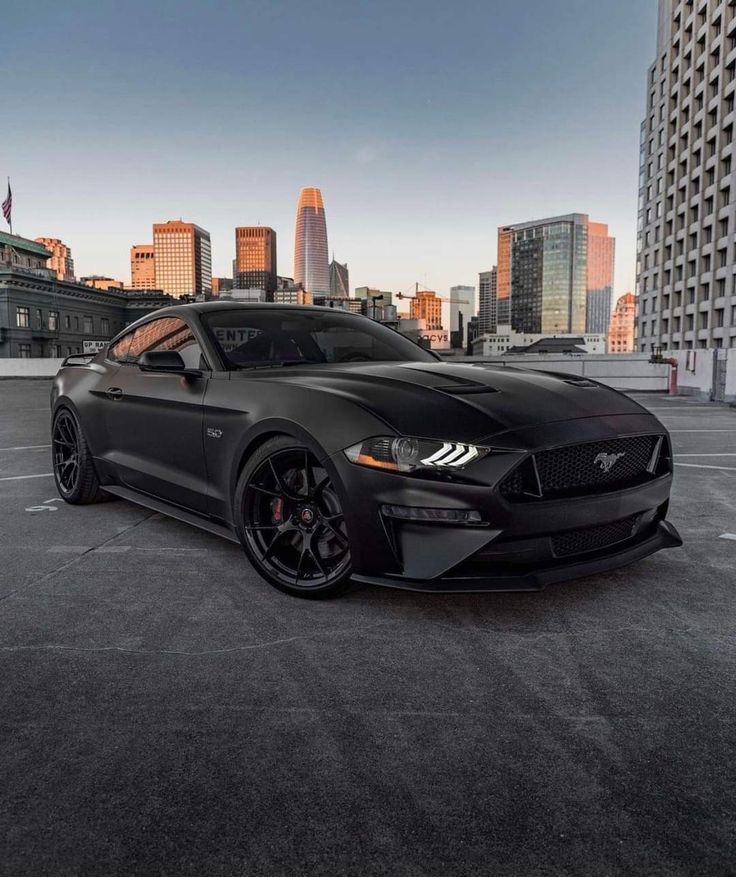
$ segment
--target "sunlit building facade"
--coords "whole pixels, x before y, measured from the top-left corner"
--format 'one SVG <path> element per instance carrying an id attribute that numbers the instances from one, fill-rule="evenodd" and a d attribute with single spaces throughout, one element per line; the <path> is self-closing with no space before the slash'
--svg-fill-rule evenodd
<path id="1" fill-rule="evenodd" d="M 637 250 L 637 349 L 648 352 L 660 347 L 671 350 L 736 347 L 736 190 L 734 142 L 736 91 L 736 6 L 732 0 L 689 0 L 660 0 L 656 57 L 647 74 L 646 116 L 641 126 Z"/>
<path id="2" fill-rule="evenodd" d="M 154 246 L 151 244 L 140 244 L 131 246 L 130 254 L 131 274 L 131 288 L 136 289 L 154 289 L 156 285 Z"/>
<path id="3" fill-rule="evenodd" d="M 310 293 L 330 295 L 330 278 L 328 254 L 328 244 L 325 211 L 320 188 L 309 187 L 301 190 L 297 207 L 294 258 L 294 280 Z"/>
<path id="4" fill-rule="evenodd" d="M 630 292 L 618 297 L 611 319 L 608 336 L 608 353 L 619 353 L 634 352 L 635 345 L 636 300 L 634 294 Z"/>
<path id="5" fill-rule="evenodd" d="M 586 333 L 607 334 L 610 322 L 614 279 L 615 251 L 615 239 L 609 235 L 608 224 L 588 221 L 587 289 L 586 320 Z"/>
<path id="6" fill-rule="evenodd" d="M 269 296 L 276 290 L 277 266 L 277 244 L 276 233 L 272 228 L 261 226 L 235 227 L 236 255 L 234 269 L 234 287 L 241 289 L 264 289 Z"/>
<path id="7" fill-rule="evenodd" d="M 46 266 L 55 273 L 57 279 L 63 281 L 72 282 L 75 280 L 74 269 L 74 264 L 70 248 L 58 239 L 46 237 L 36 237 L 35 242 L 40 244 L 52 253 Z"/>
<path id="8" fill-rule="evenodd" d="M 176 297 L 201 295 L 209 298 L 211 294 L 212 269 L 210 236 L 208 232 L 195 224 L 178 220 L 172 220 L 153 225 L 153 236 L 156 288 L 168 294 Z"/>
<path id="9" fill-rule="evenodd" d="M 442 329 L 442 304 L 441 299 L 437 297 L 436 292 L 427 290 L 419 290 L 411 300 L 410 305 L 410 317 L 414 319 L 425 321 L 427 331 L 428 330 Z"/>

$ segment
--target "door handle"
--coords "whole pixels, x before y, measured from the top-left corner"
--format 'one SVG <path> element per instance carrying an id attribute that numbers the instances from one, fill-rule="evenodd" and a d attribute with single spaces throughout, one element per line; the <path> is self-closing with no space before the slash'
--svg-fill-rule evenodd
<path id="1" fill-rule="evenodd" d="M 106 392 L 107 397 L 112 400 L 120 400 L 123 395 L 122 389 L 115 387 L 109 387 Z"/>

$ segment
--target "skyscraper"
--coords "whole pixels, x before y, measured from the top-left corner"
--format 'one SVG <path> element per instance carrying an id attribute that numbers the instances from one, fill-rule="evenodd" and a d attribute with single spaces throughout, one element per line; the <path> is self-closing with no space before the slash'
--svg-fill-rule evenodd
<path id="1" fill-rule="evenodd" d="M 499 257 L 498 286 L 499 310 L 501 310 L 501 268 L 503 255 L 504 274 L 504 312 L 510 290 L 510 324 L 516 331 L 524 333 L 584 333 L 586 319 L 588 217 L 583 214 L 570 214 L 551 218 L 506 226 L 499 229 Z M 506 272 L 510 261 L 510 279 Z"/>
<path id="2" fill-rule="evenodd" d="M 492 270 L 479 273 L 479 300 L 478 323 L 478 334 L 489 333 L 496 333 L 498 321 L 497 300 L 497 282 L 498 272 L 495 265 Z"/>
<path id="3" fill-rule="evenodd" d="M 671 0 L 660 0 L 656 57 L 647 74 L 646 117 L 641 125 L 637 265 L 637 348 L 645 352 L 659 346 L 672 350 L 712 347 L 736 347 L 736 289 L 733 266 L 736 261 L 736 207 L 733 153 L 736 67 L 734 22 L 736 8 L 731 0 L 710 0 L 696 3 Z"/>
<path id="4" fill-rule="evenodd" d="M 615 254 L 615 239 L 609 236 L 607 224 L 589 221 L 588 227 L 586 333 L 608 334 L 610 320 L 613 290 Z"/>
<path id="5" fill-rule="evenodd" d="M 58 280 L 72 282 L 75 280 L 74 271 L 74 265 L 71 253 L 71 249 L 58 239 L 45 237 L 39 237 L 34 240 L 48 249 L 52 255 L 48 262 L 47 266 L 50 270 L 54 271 Z"/>
<path id="6" fill-rule="evenodd" d="M 414 297 L 410 302 L 410 318 L 425 320 L 427 330 L 433 330 L 442 328 L 442 304 L 441 299 L 437 297 L 436 292 L 427 290 L 417 290 Z"/>
<path id="7" fill-rule="evenodd" d="M 330 295 L 335 298 L 349 298 L 349 274 L 347 264 L 342 264 L 333 259 L 329 265 L 330 289 Z"/>
<path id="8" fill-rule="evenodd" d="M 470 318 L 476 314 L 475 295 L 475 287 L 459 285 L 450 288 L 450 335 L 454 346 L 465 347 L 467 339 L 467 328 Z"/>
<path id="9" fill-rule="evenodd" d="M 328 264 L 328 245 L 325 212 L 320 188 L 303 188 L 300 193 L 297 208 L 294 259 L 294 279 L 297 284 L 301 283 L 306 291 L 313 294 L 330 294 L 330 276 Z"/>
<path id="10" fill-rule="evenodd" d="M 153 236 L 156 288 L 176 297 L 195 295 L 210 296 L 212 272 L 211 263 L 211 246 L 209 232 L 194 224 L 180 220 L 172 220 L 153 225 Z"/>
<path id="11" fill-rule="evenodd" d="M 276 290 L 277 264 L 276 233 L 272 228 L 261 226 L 235 227 L 236 257 L 234 267 L 234 287 L 243 289 L 256 288 L 264 289 L 270 295 Z"/>
<path id="12" fill-rule="evenodd" d="M 154 249 L 153 244 L 140 244 L 132 246 L 130 252 L 131 274 L 131 288 L 138 289 L 154 289 L 156 283 Z"/>
<path id="13" fill-rule="evenodd" d="M 614 353 L 633 352 L 635 347 L 635 328 L 636 300 L 634 294 L 630 292 L 623 295 L 618 299 L 611 319 L 608 337 L 608 353 Z"/>

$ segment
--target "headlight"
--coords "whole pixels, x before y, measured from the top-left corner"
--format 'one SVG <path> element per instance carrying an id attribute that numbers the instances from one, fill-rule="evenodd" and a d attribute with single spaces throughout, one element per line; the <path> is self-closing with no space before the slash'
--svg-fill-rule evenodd
<path id="1" fill-rule="evenodd" d="M 412 438 L 377 437 L 362 442 L 346 449 L 345 454 L 351 462 L 376 468 L 405 472 L 410 472 L 420 469 L 461 469 L 491 453 L 489 448 L 454 442 L 446 442 Z"/>

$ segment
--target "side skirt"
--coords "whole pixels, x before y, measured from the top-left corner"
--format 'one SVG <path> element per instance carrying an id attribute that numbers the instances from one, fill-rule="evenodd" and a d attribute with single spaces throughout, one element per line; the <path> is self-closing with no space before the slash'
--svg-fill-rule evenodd
<path id="1" fill-rule="evenodd" d="M 201 529 L 239 545 L 240 543 L 236 535 L 226 527 L 159 499 L 151 497 L 128 488 L 115 485 L 102 485 L 101 489 L 109 493 L 131 502 Z"/>

